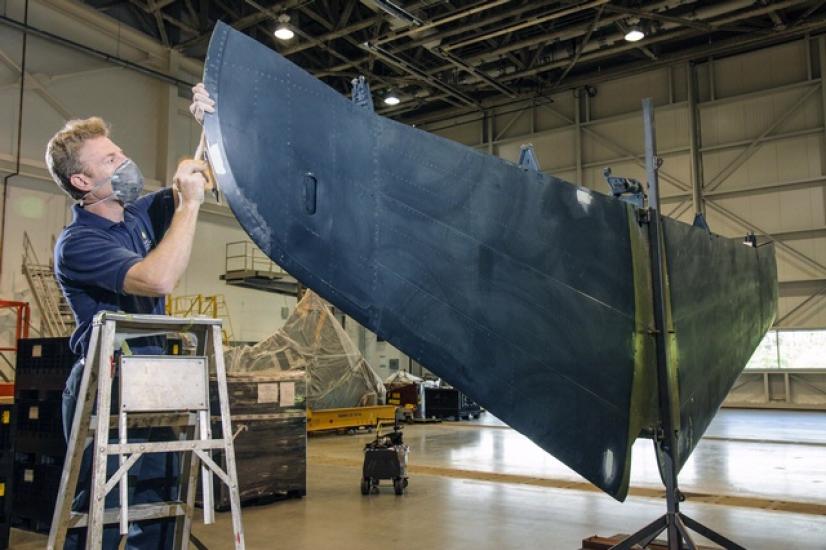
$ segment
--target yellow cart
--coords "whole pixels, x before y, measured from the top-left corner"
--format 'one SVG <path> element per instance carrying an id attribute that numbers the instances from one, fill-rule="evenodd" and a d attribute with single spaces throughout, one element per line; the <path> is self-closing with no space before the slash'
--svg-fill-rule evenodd
<path id="1" fill-rule="evenodd" d="M 338 430 L 357 429 L 362 427 L 369 428 L 375 427 L 380 420 L 395 421 L 397 405 L 379 405 L 373 406 L 317 410 L 307 409 L 307 432 L 314 432 L 328 430 Z"/>

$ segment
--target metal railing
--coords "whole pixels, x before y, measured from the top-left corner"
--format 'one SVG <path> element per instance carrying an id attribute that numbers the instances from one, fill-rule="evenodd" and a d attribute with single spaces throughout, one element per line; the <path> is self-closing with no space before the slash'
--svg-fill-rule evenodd
<path id="1" fill-rule="evenodd" d="M 238 241 L 226 243 L 225 264 L 225 273 L 238 272 L 256 272 L 270 275 L 274 277 L 281 276 L 288 276 L 285 271 L 268 257 L 253 243 L 249 241 Z"/>
<path id="2" fill-rule="evenodd" d="M 228 306 L 223 295 L 199 295 L 173 296 L 167 296 L 165 306 L 167 315 L 182 318 L 203 316 L 223 320 L 222 326 L 223 340 L 226 345 L 233 341 L 233 330 Z"/>
<path id="3" fill-rule="evenodd" d="M 34 300 L 41 314 L 42 324 L 42 331 L 45 336 L 57 337 L 70 335 L 75 327 L 74 319 L 71 309 L 58 284 L 51 264 L 41 264 L 28 235 L 25 231 L 23 237 L 24 252 L 22 266 L 22 270 L 32 291 Z"/>

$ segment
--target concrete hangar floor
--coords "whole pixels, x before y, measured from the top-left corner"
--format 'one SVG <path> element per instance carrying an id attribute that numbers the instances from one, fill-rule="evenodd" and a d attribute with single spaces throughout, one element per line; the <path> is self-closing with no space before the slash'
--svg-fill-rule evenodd
<path id="1" fill-rule="evenodd" d="M 374 550 L 398 549 L 480 550 L 536 548 L 566 550 L 580 548 L 582 539 L 596 534 L 606 536 L 633 531 L 663 514 L 665 505 L 650 441 L 640 441 L 635 445 L 630 497 L 622 504 L 599 492 L 566 467 L 486 413 L 478 421 L 405 426 L 405 438 L 410 447 L 410 484 L 404 496 L 396 497 L 390 485 L 376 495 L 361 496 L 359 486 L 363 444 L 372 438 L 372 434 L 312 436 L 308 445 L 308 496 L 244 509 L 243 515 L 247 546 L 251 549 L 301 549 Z M 826 549 L 826 413 L 723 409 L 680 474 L 681 489 L 689 496 L 682 509 L 689 515 L 751 550 Z M 218 514 L 216 524 L 204 527 L 198 511 L 194 533 L 211 550 L 233 549 L 229 514 Z M 13 529 L 11 547 L 24 550 L 44 547 L 46 537 Z"/>

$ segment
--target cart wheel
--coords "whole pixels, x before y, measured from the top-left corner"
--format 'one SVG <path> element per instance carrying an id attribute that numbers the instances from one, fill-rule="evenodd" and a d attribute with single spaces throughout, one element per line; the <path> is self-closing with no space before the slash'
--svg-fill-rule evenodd
<path id="1" fill-rule="evenodd" d="M 371 486 L 370 481 L 368 478 L 362 478 L 360 486 L 362 496 L 363 495 L 369 495 L 370 490 Z"/>
<path id="2" fill-rule="evenodd" d="M 395 478 L 393 481 L 394 491 L 396 495 L 402 495 L 405 487 L 404 480 L 400 478 Z"/>

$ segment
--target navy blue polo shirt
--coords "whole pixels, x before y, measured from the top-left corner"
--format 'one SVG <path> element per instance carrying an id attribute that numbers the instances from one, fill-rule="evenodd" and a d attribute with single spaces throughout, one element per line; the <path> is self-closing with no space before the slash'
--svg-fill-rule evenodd
<path id="1" fill-rule="evenodd" d="M 77 355 L 86 356 L 93 318 L 99 311 L 107 311 L 143 314 L 164 314 L 164 298 L 143 297 L 124 294 L 123 286 L 126 273 L 136 263 L 143 259 L 160 241 L 171 223 L 175 208 L 172 188 L 166 188 L 144 196 L 125 208 L 124 221 L 116 223 L 88 211 L 77 205 L 73 205 L 73 220 L 60 234 L 54 249 L 54 262 L 56 278 L 74 314 L 77 327 L 70 339 L 71 350 Z M 162 341 L 144 338 L 129 343 L 138 347 L 162 345 Z"/>

